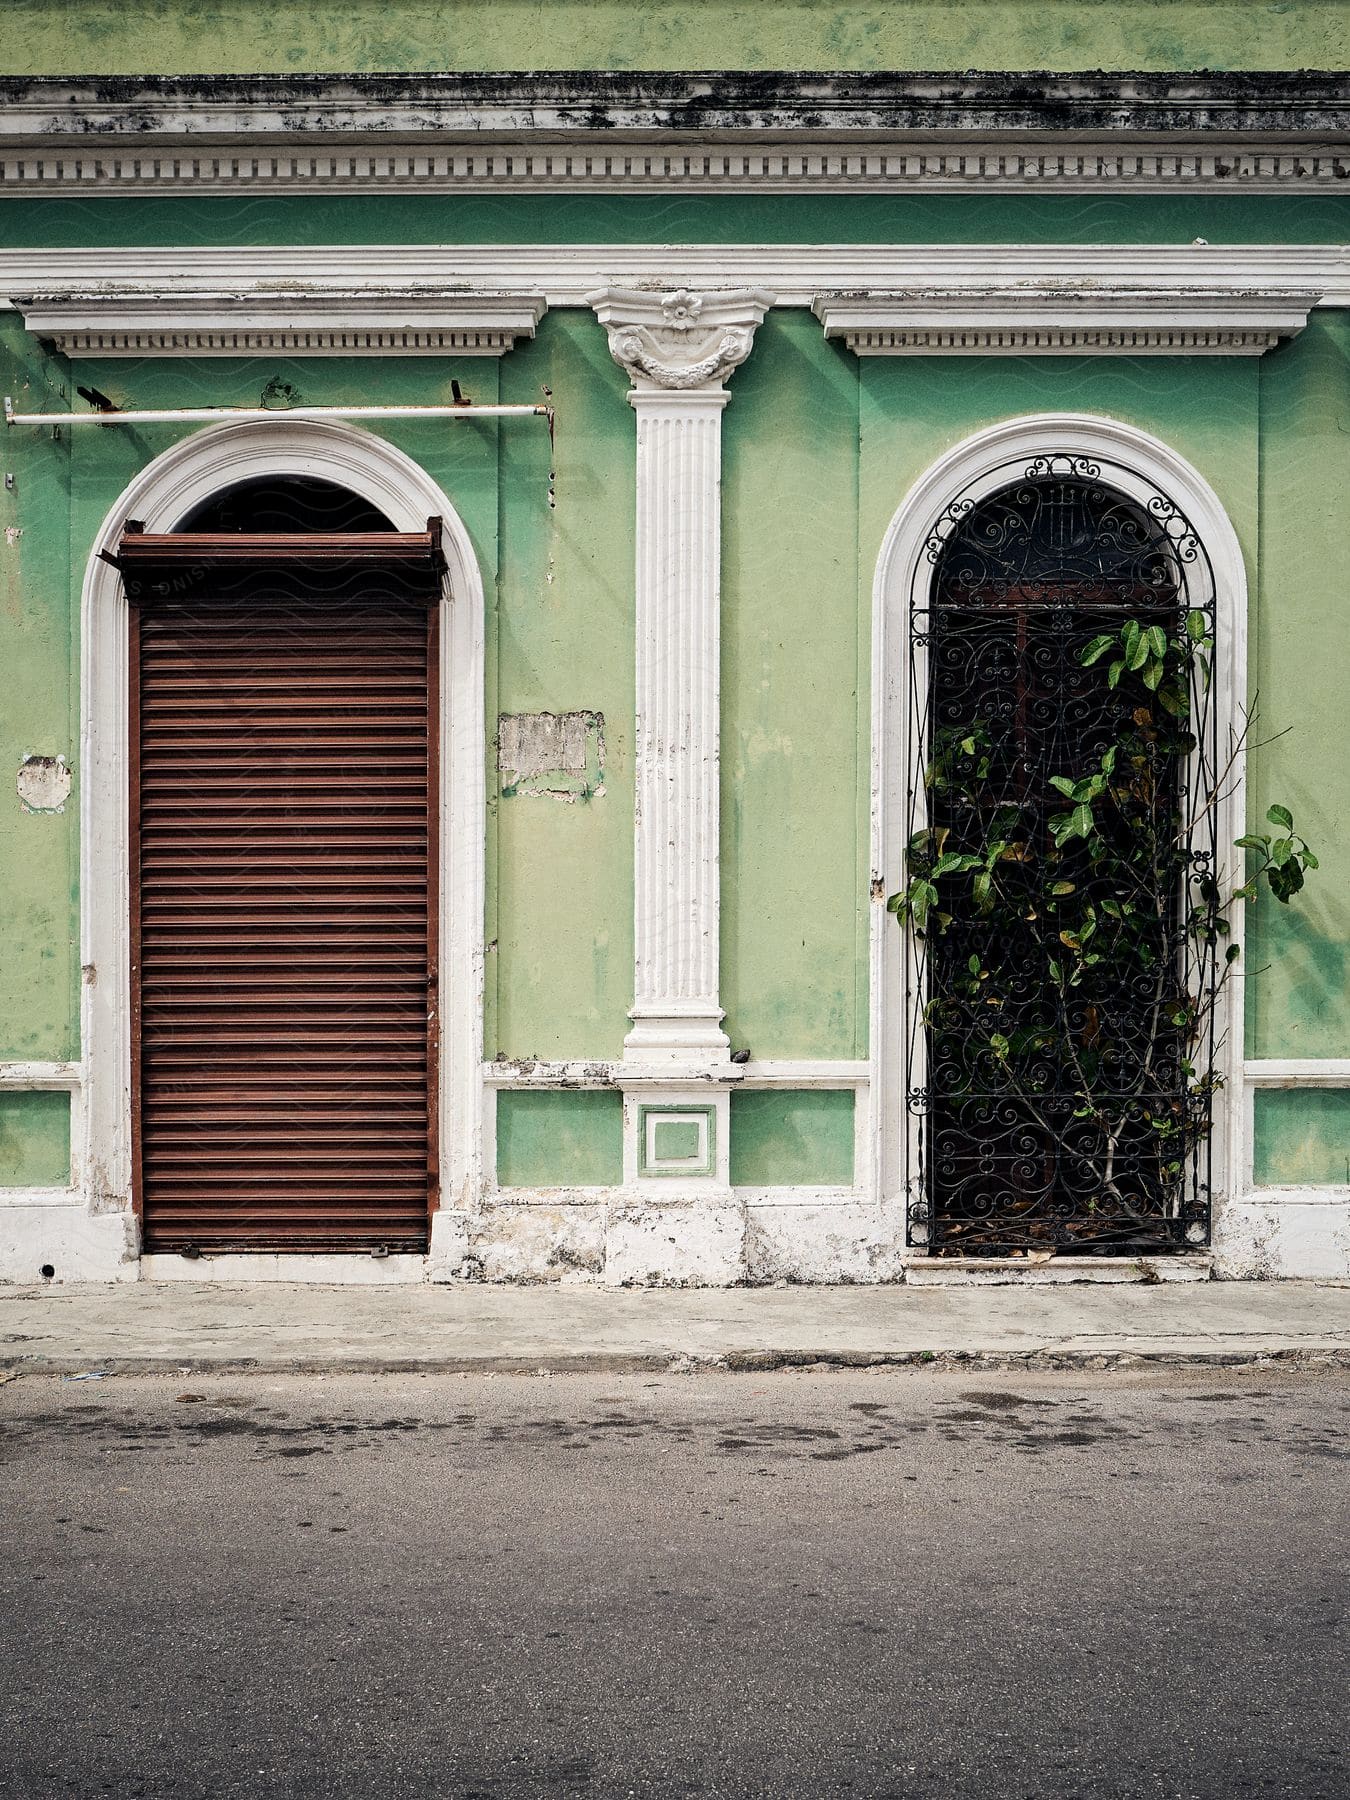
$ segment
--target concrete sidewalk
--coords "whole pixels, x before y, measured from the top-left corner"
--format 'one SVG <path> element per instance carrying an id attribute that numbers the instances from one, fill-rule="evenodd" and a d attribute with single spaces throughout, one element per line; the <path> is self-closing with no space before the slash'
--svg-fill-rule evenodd
<path id="1" fill-rule="evenodd" d="M 1022 1288 L 917 1288 L 902 1286 L 765 1289 L 607 1290 L 581 1287 L 391 1286 L 384 1287 L 142 1282 L 129 1284 L 0 1288 L 0 1368 L 50 1372 L 192 1370 L 322 1371 L 613 1370 L 713 1365 L 736 1369 L 810 1364 L 930 1363 L 949 1360 L 1099 1366 L 1099 1359 L 1229 1363 L 1271 1358 L 1350 1364 L 1350 1285 L 1293 1282 Z"/>

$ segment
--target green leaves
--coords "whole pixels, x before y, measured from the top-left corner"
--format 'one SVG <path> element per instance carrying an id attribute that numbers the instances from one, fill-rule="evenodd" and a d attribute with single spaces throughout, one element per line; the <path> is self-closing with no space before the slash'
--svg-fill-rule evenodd
<path id="1" fill-rule="evenodd" d="M 1062 849 L 1075 838 L 1089 839 L 1094 827 L 1094 817 L 1091 806 L 1085 803 L 1078 803 L 1069 812 L 1053 816 L 1049 822 L 1051 834 L 1057 849 Z"/>
<path id="2" fill-rule="evenodd" d="M 1126 667 L 1131 672 L 1136 672 L 1143 668 L 1149 657 L 1149 650 L 1146 633 L 1136 620 L 1130 619 L 1123 625 L 1121 632 L 1121 639 L 1124 646 Z"/>
<path id="3" fill-rule="evenodd" d="M 985 721 L 977 720 L 965 727 L 943 727 L 935 734 L 932 753 L 925 771 L 925 786 L 934 793 L 971 798 L 990 775 L 992 741 Z"/>
<path id="4" fill-rule="evenodd" d="M 905 890 L 891 898 L 888 908 L 901 917 L 908 916 L 917 932 L 923 933 L 926 929 L 930 912 L 937 905 L 938 891 L 933 882 L 922 876 L 912 876 Z"/>
<path id="5" fill-rule="evenodd" d="M 1117 629 L 1088 635 L 1079 612 L 1069 620 L 1068 657 L 1094 674 L 1074 677 L 1068 691 L 1091 726 L 1054 719 L 1037 721 L 1060 764 L 1051 775 L 1029 726 L 1029 707 L 1041 704 L 1040 679 L 974 699 L 987 715 L 969 721 L 946 711 L 924 773 L 934 821 L 911 834 L 903 886 L 887 903 L 899 922 L 929 944 L 922 1020 L 959 1093 L 1011 1095 L 1032 1109 L 1049 1093 L 1072 1095 L 1080 1119 L 1096 1119 L 1105 1134 L 1125 1130 L 1125 1096 L 1156 1089 L 1160 1069 L 1180 1072 L 1174 1100 L 1130 1112 L 1140 1153 L 1177 1172 L 1177 1149 L 1218 1079 L 1204 1047 L 1214 996 L 1241 958 L 1229 935 L 1234 904 L 1267 888 L 1282 905 L 1294 898 L 1318 864 L 1286 805 L 1270 805 L 1264 827 L 1236 840 L 1248 860 L 1245 883 L 1234 891 L 1206 851 L 1197 819 L 1213 820 L 1207 783 L 1178 791 L 1177 764 L 1197 748 L 1192 713 L 1214 648 L 1209 616 L 1199 609 L 1170 614 L 1141 597 L 1143 619 L 1112 619 Z M 1027 623 L 1028 653 L 1064 655 L 1063 619 Z M 1193 982 L 1183 980 L 1176 938 L 1188 933 Z"/>
<path id="6" fill-rule="evenodd" d="M 1092 667 L 1113 650 L 1118 652 L 1107 671 L 1107 686 L 1115 691 L 1127 675 L 1137 675 L 1146 691 L 1160 693 L 1166 681 L 1165 707 L 1173 717 L 1185 717 L 1189 711 L 1188 687 L 1184 679 L 1177 679 L 1199 647 L 1208 644 L 1208 629 L 1204 614 L 1194 610 L 1187 614 L 1186 638 L 1172 642 L 1161 624 L 1144 624 L 1133 618 L 1124 621 L 1117 634 L 1098 634 L 1079 652 L 1081 666 Z"/>
<path id="7" fill-rule="evenodd" d="M 1233 891 L 1232 900 L 1252 901 L 1256 898 L 1260 881 L 1264 879 L 1277 901 L 1285 904 L 1304 887 L 1306 871 L 1319 869 L 1319 861 L 1306 842 L 1294 829 L 1293 815 L 1287 807 L 1274 803 L 1267 809 L 1267 822 L 1283 829 L 1284 835 L 1275 837 L 1265 834 L 1246 834 L 1234 841 L 1236 846 L 1249 852 L 1249 879 Z"/>
<path id="8" fill-rule="evenodd" d="M 1069 811 L 1051 816 L 1048 824 L 1056 849 L 1062 849 L 1076 838 L 1088 839 L 1092 836 L 1096 823 L 1092 805 L 1109 791 L 1117 760 L 1118 746 L 1113 744 L 1103 753 L 1097 770 L 1078 780 L 1063 776 L 1050 776 L 1049 785 L 1073 803 Z"/>

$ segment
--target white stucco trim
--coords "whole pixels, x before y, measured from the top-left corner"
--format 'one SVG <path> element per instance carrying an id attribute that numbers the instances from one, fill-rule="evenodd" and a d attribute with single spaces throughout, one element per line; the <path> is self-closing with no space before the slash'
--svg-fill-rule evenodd
<path id="1" fill-rule="evenodd" d="M 482 1078 L 488 1087 L 499 1089 L 601 1089 L 620 1085 L 626 1070 L 622 1061 L 576 1059 L 552 1061 L 494 1061 L 483 1063 Z M 865 1061 L 821 1060 L 754 1060 L 739 1065 L 741 1089 L 781 1088 L 865 1088 L 870 1076 L 870 1065 Z"/>
<path id="2" fill-rule="evenodd" d="M 1248 1086 L 1270 1088 L 1338 1088 L 1350 1086 L 1350 1058 L 1276 1058 L 1248 1060 L 1245 1065 L 1245 1078 Z"/>
<path id="3" fill-rule="evenodd" d="M 427 1258 L 414 1254 L 392 1254 L 383 1258 L 359 1253 L 221 1253 L 189 1258 L 174 1254 L 152 1253 L 139 1257 L 139 1279 L 161 1282 L 219 1283 L 262 1282 L 356 1286 L 418 1285 L 426 1281 Z"/>
<path id="4" fill-rule="evenodd" d="M 0 1064 L 0 1091 L 44 1091 L 73 1090 L 79 1086 L 82 1078 L 82 1066 L 79 1062 L 59 1061 L 17 1061 Z"/>
<path id="5" fill-rule="evenodd" d="M 680 285 L 665 292 L 604 287 L 588 296 L 615 359 L 630 375 L 629 401 L 636 415 L 636 622 L 634 1000 L 625 1045 L 624 1068 L 640 1081 L 696 1078 L 700 1068 L 722 1066 L 726 1079 L 736 1079 L 719 999 L 719 785 L 721 414 L 730 399 L 724 383 L 748 355 L 773 296 L 759 288 L 702 294 Z M 632 1135 L 633 1108 L 626 1103 L 626 1167 L 632 1180 L 640 1163 Z"/>
<path id="6" fill-rule="evenodd" d="M 870 1005 L 873 1117 L 870 1176 L 876 1198 L 904 1207 L 916 1156 L 918 1122 L 905 1113 L 904 1035 L 907 991 L 916 978 L 911 939 L 886 911 L 886 900 L 904 884 L 904 805 L 915 736 L 909 707 L 910 633 L 909 598 L 930 529 L 948 504 L 962 494 L 976 501 L 1007 478 L 1008 462 L 1054 452 L 1110 460 L 1112 484 L 1144 502 L 1157 491 L 1180 505 L 1211 559 L 1218 602 L 1218 640 L 1213 671 L 1220 732 L 1246 694 L 1247 584 L 1243 556 L 1234 528 L 1212 487 L 1196 468 L 1163 441 L 1109 416 L 1045 413 L 1008 419 L 966 438 L 933 464 L 910 489 L 891 520 L 878 559 L 873 591 L 873 760 L 871 790 L 872 928 L 870 942 Z M 1215 1099 L 1212 1180 L 1216 1219 L 1226 1200 L 1243 1192 L 1250 1182 L 1244 1130 L 1241 975 L 1229 983 L 1216 1024 L 1222 1085 Z M 1219 843 L 1228 846 L 1242 832 L 1245 815 L 1245 755 L 1238 754 L 1219 804 Z M 1244 924 L 1241 907 L 1234 909 L 1230 942 L 1242 944 Z"/>
<path id="7" fill-rule="evenodd" d="M 1343 244 L 1210 244 L 1198 239 L 1188 244 L 596 244 L 112 246 L 99 249 L 95 266 L 85 247 L 0 247 L 0 303 L 61 304 L 73 330 L 82 305 L 101 320 L 116 301 L 140 320 L 173 325 L 176 304 L 185 297 L 208 298 L 244 317 L 261 301 L 283 292 L 288 302 L 338 293 L 353 305 L 364 292 L 370 305 L 393 288 L 542 297 L 548 306 L 587 307 L 598 287 L 674 286 L 674 276 L 694 290 L 764 287 L 784 306 L 809 306 L 822 294 L 948 294 L 956 298 L 1054 290 L 1107 303 L 1115 293 L 1167 297 L 1195 308 L 1210 299 L 1298 294 L 1326 306 L 1350 305 L 1350 246 Z"/>
<path id="8" fill-rule="evenodd" d="M 120 576 L 98 554 L 113 547 L 128 516 L 142 520 L 150 531 L 171 532 L 193 508 L 227 485 L 265 475 L 306 474 L 342 484 L 376 505 L 399 531 L 421 530 L 433 514 L 442 517 L 448 570 L 441 607 L 440 1141 L 442 1207 L 476 1207 L 481 1183 L 480 1067 L 482 1038 L 485 804 L 484 761 L 484 598 L 481 577 L 468 531 L 443 490 L 409 456 L 370 432 L 330 422 L 275 422 L 229 423 L 192 434 L 146 466 L 110 509 L 91 548 L 81 603 L 81 935 L 84 976 L 81 1016 L 85 1105 L 76 1165 L 85 1205 L 95 1212 L 130 1209 L 130 986 L 128 920 L 128 612 Z"/>

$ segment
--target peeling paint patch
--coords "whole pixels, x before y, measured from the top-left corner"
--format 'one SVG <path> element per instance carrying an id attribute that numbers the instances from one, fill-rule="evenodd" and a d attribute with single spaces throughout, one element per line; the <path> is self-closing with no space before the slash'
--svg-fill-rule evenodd
<path id="1" fill-rule="evenodd" d="M 4 528 L 5 541 L 7 548 L 13 548 L 23 533 L 23 527 L 11 525 Z"/>
<path id="2" fill-rule="evenodd" d="M 617 1079 L 614 1065 L 601 1061 L 553 1062 L 535 1058 L 511 1058 L 499 1052 L 493 1064 L 492 1079 L 502 1087 L 526 1085 L 548 1090 L 589 1089 L 614 1086 Z"/>
<path id="3" fill-rule="evenodd" d="M 71 792 L 72 772 L 63 755 L 49 756 L 26 755 L 20 763 L 16 783 L 16 790 L 24 811 L 31 813 L 61 813 Z"/>
<path id="4" fill-rule="evenodd" d="M 501 714 L 498 723 L 497 748 L 502 797 L 546 797 L 572 803 L 605 795 L 603 713 L 585 710 L 563 713 Z"/>

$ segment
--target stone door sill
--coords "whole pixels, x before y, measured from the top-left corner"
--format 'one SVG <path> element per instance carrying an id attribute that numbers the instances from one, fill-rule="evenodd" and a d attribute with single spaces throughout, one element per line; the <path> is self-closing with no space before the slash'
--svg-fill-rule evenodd
<path id="1" fill-rule="evenodd" d="M 1038 1263 L 1022 1257 L 984 1258 L 931 1258 L 919 1256 L 905 1262 L 905 1283 L 917 1286 L 1057 1285 L 1081 1283 L 1132 1283 L 1141 1285 L 1202 1282 L 1212 1277 L 1213 1255 L 1205 1251 L 1178 1256 L 1156 1257 L 1081 1257 L 1059 1256 Z"/>

